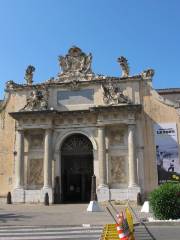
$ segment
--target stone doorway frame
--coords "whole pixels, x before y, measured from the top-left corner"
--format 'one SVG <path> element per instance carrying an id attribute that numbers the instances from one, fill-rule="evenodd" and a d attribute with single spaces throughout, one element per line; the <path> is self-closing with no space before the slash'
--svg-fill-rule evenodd
<path id="1" fill-rule="evenodd" d="M 54 159 L 55 161 L 55 166 L 56 172 L 54 173 L 54 177 L 59 177 L 59 179 L 62 179 L 61 170 L 61 155 L 62 157 L 61 150 L 62 146 L 65 140 L 72 135 L 79 134 L 81 134 L 88 138 L 92 145 L 93 149 L 92 148 L 93 160 L 93 171 L 94 173 L 98 178 L 99 174 L 98 156 L 98 154 L 97 149 L 98 151 L 96 140 L 95 142 L 94 136 L 90 133 L 86 131 L 79 130 L 73 131 L 71 130 L 59 135 L 56 140 L 55 149 Z M 60 180 L 60 201 L 62 201 L 62 183 Z"/>

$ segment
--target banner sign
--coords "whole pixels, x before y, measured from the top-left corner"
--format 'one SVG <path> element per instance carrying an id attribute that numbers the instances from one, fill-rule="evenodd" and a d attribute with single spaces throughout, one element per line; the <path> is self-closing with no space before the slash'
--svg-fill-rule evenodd
<path id="1" fill-rule="evenodd" d="M 161 123 L 159 124 L 154 124 L 155 141 L 156 149 L 157 171 L 158 169 L 158 183 L 160 184 L 164 183 L 168 181 L 180 182 L 180 163 L 178 149 L 177 132 L 176 123 Z"/>

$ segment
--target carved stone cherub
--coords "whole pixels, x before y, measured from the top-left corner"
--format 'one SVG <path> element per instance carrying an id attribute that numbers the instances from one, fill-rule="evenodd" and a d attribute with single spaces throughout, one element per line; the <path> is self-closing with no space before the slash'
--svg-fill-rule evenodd
<path id="1" fill-rule="evenodd" d="M 119 57 L 117 61 L 119 62 L 122 69 L 122 77 L 128 77 L 129 75 L 129 67 L 127 59 L 125 57 L 121 56 L 120 59 Z"/>
<path id="2" fill-rule="evenodd" d="M 33 81 L 33 74 L 35 70 L 35 67 L 31 65 L 29 65 L 26 70 L 24 79 L 25 79 L 28 85 L 32 85 Z"/>
<path id="3" fill-rule="evenodd" d="M 37 110 L 35 111 L 40 110 L 46 110 L 48 107 L 48 91 L 49 90 L 45 89 L 45 92 L 39 91 L 41 90 L 34 89 L 30 94 L 29 98 L 28 96 L 27 98 L 27 102 L 23 109 L 20 111 L 30 111 Z"/>

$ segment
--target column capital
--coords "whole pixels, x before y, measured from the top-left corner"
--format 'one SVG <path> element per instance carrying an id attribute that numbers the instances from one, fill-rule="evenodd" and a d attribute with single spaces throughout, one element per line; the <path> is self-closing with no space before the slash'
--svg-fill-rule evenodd
<path id="1" fill-rule="evenodd" d="M 134 132 L 135 130 L 136 124 L 135 123 L 133 124 L 128 124 L 128 132 Z"/>
<path id="2" fill-rule="evenodd" d="M 53 129 L 51 128 L 45 128 L 45 130 L 44 128 L 45 132 L 50 133 L 52 133 Z"/>
<path id="3" fill-rule="evenodd" d="M 104 130 L 105 129 L 105 125 L 98 125 L 98 130 Z"/>
<path id="4" fill-rule="evenodd" d="M 16 131 L 20 133 L 24 133 L 24 128 L 17 128 Z"/>
<path id="5" fill-rule="evenodd" d="M 136 125 L 136 123 L 134 122 L 132 123 L 128 123 L 128 127 L 135 127 Z"/>

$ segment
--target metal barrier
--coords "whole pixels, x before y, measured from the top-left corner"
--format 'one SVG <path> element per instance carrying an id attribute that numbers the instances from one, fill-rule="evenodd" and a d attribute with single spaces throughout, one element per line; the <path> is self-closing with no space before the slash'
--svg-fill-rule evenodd
<path id="1" fill-rule="evenodd" d="M 116 224 L 106 224 L 104 227 L 100 240 L 119 240 L 119 238 L 118 233 L 116 228 Z"/>
<path id="2" fill-rule="evenodd" d="M 113 210 L 116 214 L 116 219 L 110 209 L 107 206 L 106 209 L 108 213 L 109 213 L 113 220 L 114 220 L 115 224 L 106 224 L 103 230 L 100 240 L 114 240 L 118 239 L 129 240 L 135 240 L 134 235 L 134 231 L 133 218 L 129 208 L 126 207 L 126 208 L 123 214 L 123 211 L 122 211 L 118 213 L 117 209 L 109 202 L 109 203 Z M 125 213 L 125 217 L 124 215 Z"/>

